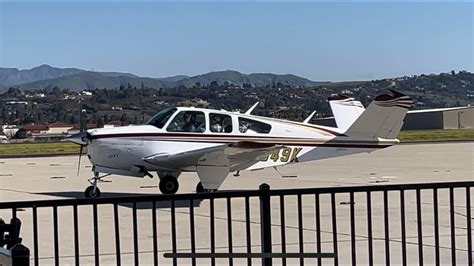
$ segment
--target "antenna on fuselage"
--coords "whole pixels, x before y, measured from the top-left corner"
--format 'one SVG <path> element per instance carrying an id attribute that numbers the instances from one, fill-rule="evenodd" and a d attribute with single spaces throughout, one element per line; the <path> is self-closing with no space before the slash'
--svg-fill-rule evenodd
<path id="1" fill-rule="evenodd" d="M 255 108 L 257 107 L 260 102 L 257 101 L 256 103 L 245 112 L 246 115 L 250 115 Z"/>
<path id="2" fill-rule="evenodd" d="M 309 122 L 313 117 L 316 113 L 316 111 L 313 111 L 303 122 L 304 124 L 308 124 Z"/>

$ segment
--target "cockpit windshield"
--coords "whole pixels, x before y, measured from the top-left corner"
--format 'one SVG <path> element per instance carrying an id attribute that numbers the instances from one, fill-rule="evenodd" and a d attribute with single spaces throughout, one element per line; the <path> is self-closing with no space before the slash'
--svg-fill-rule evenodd
<path id="1" fill-rule="evenodd" d="M 175 108 L 168 108 L 164 109 L 155 114 L 146 124 L 155 126 L 156 127 L 160 128 L 160 129 L 164 127 L 164 126 L 177 109 Z"/>

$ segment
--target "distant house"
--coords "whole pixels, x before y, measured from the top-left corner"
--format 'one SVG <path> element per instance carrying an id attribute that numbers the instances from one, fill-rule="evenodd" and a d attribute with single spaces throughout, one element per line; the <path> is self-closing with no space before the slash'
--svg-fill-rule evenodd
<path id="1" fill-rule="evenodd" d="M 110 128 L 119 127 L 123 126 L 123 122 L 122 121 L 114 120 L 115 121 L 111 121 L 104 125 L 104 128 Z"/>
<path id="2" fill-rule="evenodd" d="M 69 131 L 72 127 L 73 129 L 73 125 L 60 122 L 56 122 L 49 125 L 49 129 L 47 133 L 48 134 L 53 135 L 68 134 L 68 129 Z"/>
<path id="3" fill-rule="evenodd" d="M 48 134 L 49 128 L 47 125 L 26 125 L 22 127 L 24 128 L 28 136 L 29 135 L 33 135 L 31 136 L 38 135 L 43 135 Z"/>
<path id="4" fill-rule="evenodd" d="M 1 128 L 1 132 L 8 138 L 12 138 L 20 129 L 20 127 L 15 125 L 3 125 Z"/>
<path id="5" fill-rule="evenodd" d="M 70 128 L 67 132 L 68 135 L 71 135 L 76 134 L 80 132 L 80 124 L 74 124 L 72 128 Z M 95 124 L 87 124 L 86 127 L 88 129 L 93 129 L 97 127 L 97 125 Z"/>

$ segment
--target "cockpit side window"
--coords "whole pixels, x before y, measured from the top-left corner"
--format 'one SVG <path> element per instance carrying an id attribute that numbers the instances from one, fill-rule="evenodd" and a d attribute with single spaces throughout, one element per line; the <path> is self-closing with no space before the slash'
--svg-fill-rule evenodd
<path id="1" fill-rule="evenodd" d="M 177 109 L 175 108 L 167 108 L 162 110 L 153 116 L 146 124 L 155 126 L 156 127 L 162 129 L 164 126 L 172 115 L 176 112 Z"/>
<path id="2" fill-rule="evenodd" d="M 268 124 L 250 119 L 240 117 L 238 118 L 239 122 L 239 131 L 242 133 L 259 133 L 268 134 L 271 130 L 271 126 Z"/>
<path id="3" fill-rule="evenodd" d="M 220 133 L 231 133 L 233 130 L 232 124 L 232 120 L 231 116 L 223 114 L 211 113 L 209 114 L 210 126 L 210 130 L 211 132 Z"/>
<path id="4" fill-rule="evenodd" d="M 182 111 L 176 115 L 167 128 L 167 131 L 172 132 L 187 132 L 200 133 L 204 132 L 206 127 L 205 116 L 203 112 L 197 111 Z"/>

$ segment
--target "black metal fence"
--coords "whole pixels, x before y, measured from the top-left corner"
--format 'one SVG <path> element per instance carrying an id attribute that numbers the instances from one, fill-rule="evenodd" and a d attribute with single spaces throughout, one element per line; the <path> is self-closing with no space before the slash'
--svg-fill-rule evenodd
<path id="1" fill-rule="evenodd" d="M 103 198 L 97 199 L 67 199 L 0 203 L 0 216 L 7 220 L 19 218 L 23 222 L 21 235 L 23 242 L 31 251 L 31 261 L 33 265 L 69 263 L 79 265 L 86 263 L 101 264 L 174 264 L 248 265 L 295 264 L 319 265 L 324 264 L 403 264 L 453 264 L 472 265 L 473 245 L 472 232 L 472 191 L 474 182 L 441 183 L 339 187 L 272 190 L 265 183 L 256 191 L 222 191 L 214 193 Z"/>

